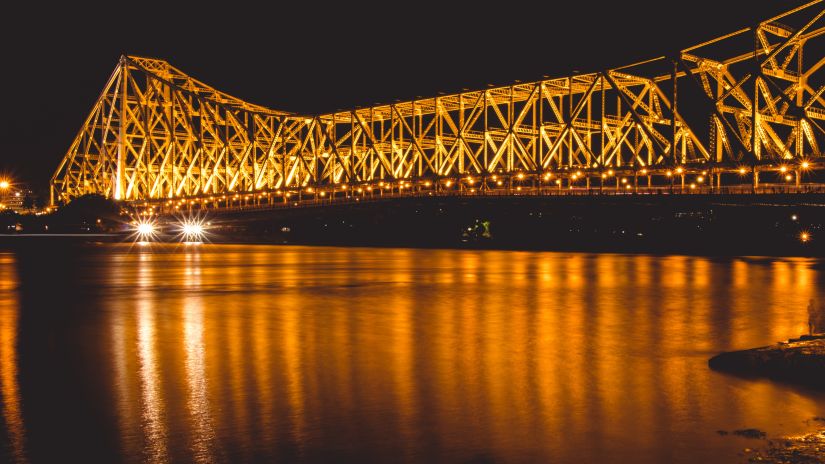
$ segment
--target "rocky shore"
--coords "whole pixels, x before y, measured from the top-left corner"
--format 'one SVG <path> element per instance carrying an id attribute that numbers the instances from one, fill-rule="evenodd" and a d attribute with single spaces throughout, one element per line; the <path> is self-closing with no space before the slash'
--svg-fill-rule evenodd
<path id="1" fill-rule="evenodd" d="M 788 437 L 776 439 L 767 439 L 764 445 L 745 449 L 742 455 L 745 461 L 751 463 L 756 462 L 774 464 L 816 464 L 825 463 L 825 431 L 820 431 L 797 437 Z"/>
<path id="2" fill-rule="evenodd" d="M 825 334 L 809 335 L 768 346 L 739 351 L 722 353 L 709 360 L 709 365 L 712 369 L 745 376 L 765 377 L 797 384 L 820 390 L 825 390 Z M 825 430 L 801 436 L 766 440 L 766 445 L 745 450 L 744 456 L 747 462 L 788 463 L 800 464 L 817 463 L 825 463 Z M 759 435 L 748 437 L 765 440 L 765 434 L 759 431 Z M 825 429 L 825 418 L 817 417 L 813 419 L 820 422 Z"/>

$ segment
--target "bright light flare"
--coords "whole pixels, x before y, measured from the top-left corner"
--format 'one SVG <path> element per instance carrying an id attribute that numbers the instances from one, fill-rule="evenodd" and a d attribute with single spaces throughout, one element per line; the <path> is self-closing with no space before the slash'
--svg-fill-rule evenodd
<path id="1" fill-rule="evenodd" d="M 811 235 L 807 232 L 802 232 L 801 234 L 800 232 L 799 238 L 801 242 L 806 243 L 810 241 L 811 237 Z"/>
<path id="2" fill-rule="evenodd" d="M 9 188 L 10 187 L 10 183 L 6 180 L 2 180 L 1 182 L 0 180 L 0 189 L 4 190 Z"/>
<path id="3" fill-rule="evenodd" d="M 137 225 L 137 233 L 140 235 L 150 235 L 154 233 L 154 227 L 152 224 L 148 223 L 141 223 Z"/>
<path id="4" fill-rule="evenodd" d="M 197 224 L 183 224 L 182 229 L 183 233 L 187 235 L 201 235 L 203 232 L 203 227 Z"/>
<path id="5" fill-rule="evenodd" d="M 144 218 L 142 219 L 138 219 L 132 222 L 133 238 L 138 242 L 148 242 L 153 240 L 157 236 L 158 229 L 154 221 Z"/>
<path id="6" fill-rule="evenodd" d="M 203 219 L 195 217 L 193 218 L 185 218 L 181 219 L 178 227 L 180 239 L 184 242 L 202 242 L 206 236 L 206 224 Z"/>

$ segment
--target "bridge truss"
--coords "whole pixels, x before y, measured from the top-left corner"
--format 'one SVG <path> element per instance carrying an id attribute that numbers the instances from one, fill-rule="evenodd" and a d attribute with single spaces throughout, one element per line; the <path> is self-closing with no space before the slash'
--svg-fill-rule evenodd
<path id="1" fill-rule="evenodd" d="M 483 189 L 520 182 L 569 189 L 603 187 L 607 178 L 623 179 L 625 188 L 700 181 L 707 188 L 721 188 L 724 176 L 759 187 L 760 177 L 801 185 L 824 166 L 821 148 L 825 142 L 825 46 L 825 7 L 817 0 L 751 27 L 692 47 L 675 54 L 600 72 L 562 77 L 318 115 L 291 114 L 248 103 L 209 87 L 162 60 L 123 55 L 51 180 L 52 204 L 60 204 L 87 193 L 99 193 L 118 200 L 165 203 L 195 201 L 212 204 L 228 195 L 314 195 L 327 192 L 396 188 L 419 192 L 423 189 Z"/>

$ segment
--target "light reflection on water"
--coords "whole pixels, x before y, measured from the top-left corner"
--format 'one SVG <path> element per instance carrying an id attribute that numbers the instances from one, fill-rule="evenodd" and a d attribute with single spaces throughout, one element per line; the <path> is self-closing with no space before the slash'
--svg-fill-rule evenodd
<path id="1" fill-rule="evenodd" d="M 44 428 L 39 422 L 49 420 L 91 430 L 115 430 L 88 445 L 110 449 L 115 460 L 131 462 L 231 462 L 235 461 L 346 462 L 730 462 L 741 449 L 755 444 L 715 432 L 755 426 L 774 435 L 806 431 L 805 420 L 825 412 L 823 395 L 768 382 L 734 378 L 707 370 L 706 358 L 719 351 L 760 345 L 803 333 L 807 300 L 816 296 L 823 277 L 806 259 L 716 259 L 680 256 L 640 256 L 518 252 L 244 246 L 148 247 L 137 249 L 107 245 L 87 250 L 62 264 L 79 275 L 65 291 L 66 312 L 81 323 L 62 329 L 60 350 L 76 350 L 81 364 L 104 366 L 99 377 L 66 376 L 72 391 L 102 391 L 87 418 L 27 415 L 26 404 L 39 401 L 42 389 L 27 390 L 18 353 L 19 319 L 37 300 L 18 285 L 18 256 L 0 253 L 0 350 L 4 456 L 26 463 L 29 438 L 47 444 L 59 428 Z M 47 312 L 42 323 L 59 317 Z"/>
<path id="2" fill-rule="evenodd" d="M 0 394 L 3 420 L 5 427 L 5 435 L 0 443 L 5 445 L 5 453 L 11 462 L 20 463 L 28 462 L 25 450 L 25 434 L 21 408 L 21 398 L 18 380 L 17 357 L 17 324 L 19 308 L 14 294 L 18 286 L 18 282 L 15 266 L 15 257 L 10 254 L 0 253 Z"/>

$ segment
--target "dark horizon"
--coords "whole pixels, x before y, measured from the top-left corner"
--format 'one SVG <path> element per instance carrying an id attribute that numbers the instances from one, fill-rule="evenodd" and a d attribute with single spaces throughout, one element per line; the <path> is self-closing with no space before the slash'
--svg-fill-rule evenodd
<path id="1" fill-rule="evenodd" d="M 489 10 L 476 8 L 422 8 L 400 15 L 381 8 L 331 6 L 319 13 L 312 4 L 274 12 L 236 6 L 231 13 L 193 10 L 175 4 L 143 13 L 114 8 L 74 7 L 45 15 L 26 6 L 9 15 L 0 36 L 5 48 L 9 70 L 0 77 L 7 94 L 0 135 L 0 172 L 43 193 L 50 178 L 122 53 L 161 58 L 203 82 L 249 102 L 296 113 L 313 114 L 498 85 L 610 68 L 670 53 L 766 19 L 806 2 L 748 2 L 739 0 L 723 3 L 701 0 L 675 15 L 652 2 L 599 5 L 599 17 L 587 17 L 592 4 L 514 8 L 513 17 L 502 21 Z M 368 24 L 372 27 L 350 28 L 351 24 Z"/>

